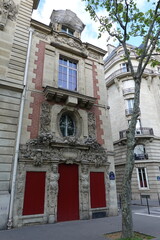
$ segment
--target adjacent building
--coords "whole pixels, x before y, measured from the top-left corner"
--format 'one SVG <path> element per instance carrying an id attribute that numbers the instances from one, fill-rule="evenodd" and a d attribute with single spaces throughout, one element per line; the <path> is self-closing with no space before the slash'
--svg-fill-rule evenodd
<path id="1" fill-rule="evenodd" d="M 37 8 L 38 4 L 38 0 L 27 0 L 29 1 L 21 0 L 1 0 L 0 3 L 0 229 L 6 227 L 7 220 L 10 201 L 11 186 L 11 182 L 13 170 L 13 165 L 15 153 L 15 149 L 17 134 L 17 128 L 19 120 L 19 111 L 21 103 L 22 94 L 24 87 L 24 79 L 26 62 L 26 58 L 28 46 L 29 32 L 32 10 Z"/>
<path id="2" fill-rule="evenodd" d="M 1 228 L 5 228 L 7 223 L 9 227 L 40 223 L 53 223 L 59 221 L 64 221 L 102 217 L 117 214 L 117 205 L 113 147 L 104 78 L 104 65 L 103 58 L 106 52 L 102 49 L 81 41 L 81 33 L 85 27 L 82 21 L 71 10 L 53 10 L 49 26 L 31 19 L 32 10 L 37 7 L 38 1 L 16 1 L 2 1 L 1 22 L 1 61 L 0 68 L 1 100 L 0 111 L 0 132 L 1 136 L 0 143 L 0 203 L 4 213 L 0 215 L 2 220 Z"/>
<path id="3" fill-rule="evenodd" d="M 135 137 L 136 137 L 136 145 L 134 151 L 135 165 L 132 177 L 132 199 L 140 199 L 141 195 L 149 195 L 151 199 L 159 199 L 160 189 L 160 113 L 159 109 L 160 99 L 160 70 L 159 66 L 153 68 L 149 64 L 143 74 L 142 79 L 140 101 L 140 115 L 137 121 Z M 131 74 L 126 62 L 123 59 L 124 52 L 121 46 L 115 47 L 111 45 L 108 45 L 108 56 L 105 60 L 105 77 L 108 100 L 108 104 L 110 108 L 110 116 L 111 124 L 115 155 L 116 180 L 117 188 L 117 193 L 120 194 L 122 190 L 121 186 L 126 158 L 126 133 L 131 117 L 133 108 L 135 87 Z M 138 64 L 134 50 L 134 46 L 129 45 L 131 52 L 131 57 L 135 70 Z"/>

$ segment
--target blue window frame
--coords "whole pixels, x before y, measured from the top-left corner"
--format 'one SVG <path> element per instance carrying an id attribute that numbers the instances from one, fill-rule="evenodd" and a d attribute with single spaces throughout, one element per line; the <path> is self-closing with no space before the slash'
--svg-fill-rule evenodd
<path id="1" fill-rule="evenodd" d="M 67 89 L 73 91 L 77 91 L 77 62 L 61 57 L 60 56 L 59 63 L 59 68 L 58 83 L 58 87 Z"/>

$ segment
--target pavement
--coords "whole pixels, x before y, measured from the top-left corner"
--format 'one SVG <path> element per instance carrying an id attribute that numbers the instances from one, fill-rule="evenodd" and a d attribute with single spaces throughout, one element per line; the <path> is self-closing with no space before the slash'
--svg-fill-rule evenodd
<path id="1" fill-rule="evenodd" d="M 101 218 L 97 219 L 65 222 L 61 222 L 53 224 L 37 225 L 31 226 L 27 226 L 19 228 L 8 230 L 0 230 L 0 240 L 110 240 L 104 236 L 104 234 L 114 232 L 121 231 L 121 212 L 118 216 Z M 148 210 L 146 206 L 138 205 L 133 205 L 132 209 L 133 215 L 133 219 L 134 231 L 140 232 L 146 234 L 153 236 L 153 239 L 160 240 L 160 207 L 158 206 L 150 207 L 150 214 L 148 214 Z"/>

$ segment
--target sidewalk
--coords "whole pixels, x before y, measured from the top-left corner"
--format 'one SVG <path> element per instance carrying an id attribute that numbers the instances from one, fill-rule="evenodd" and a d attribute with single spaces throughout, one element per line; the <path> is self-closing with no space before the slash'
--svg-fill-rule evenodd
<path id="1" fill-rule="evenodd" d="M 104 234 L 119 231 L 121 230 L 121 214 L 119 216 L 88 220 L 73 221 L 67 222 L 62 222 L 54 224 L 39 225 L 35 226 L 30 226 L 9 230 L 0 231 L 0 239 L 3 240 L 61 240 L 109 240 L 103 236 Z M 154 239 L 160 240 L 160 217 L 145 216 L 141 215 L 137 215 L 133 213 L 134 229 L 135 231 L 151 235 L 155 237 Z"/>

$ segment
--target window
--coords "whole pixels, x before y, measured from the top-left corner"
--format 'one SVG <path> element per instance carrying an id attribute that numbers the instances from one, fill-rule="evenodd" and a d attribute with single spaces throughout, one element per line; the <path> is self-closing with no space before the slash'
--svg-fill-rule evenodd
<path id="1" fill-rule="evenodd" d="M 62 25 L 61 31 L 71 35 L 75 34 L 74 33 L 74 31 L 66 26 Z"/>
<path id="2" fill-rule="evenodd" d="M 59 63 L 59 68 L 58 85 L 59 87 L 74 91 L 77 91 L 77 63 L 75 61 L 71 60 L 61 57 L 60 56 Z"/>
<path id="3" fill-rule="evenodd" d="M 134 149 L 134 158 L 135 160 L 139 160 L 148 159 L 148 155 L 145 153 L 145 149 L 144 145 L 136 145 Z"/>
<path id="4" fill-rule="evenodd" d="M 128 63 L 122 63 L 121 66 L 122 72 L 129 72 L 129 68 Z"/>
<path id="5" fill-rule="evenodd" d="M 134 103 L 134 99 L 129 99 L 125 100 L 126 102 L 126 115 L 128 115 L 132 114 L 133 110 Z"/>
<path id="6" fill-rule="evenodd" d="M 64 137 L 67 136 L 74 136 L 76 132 L 75 126 L 75 122 L 73 118 L 68 114 L 64 113 L 64 115 L 63 113 L 60 119 L 60 128 L 61 132 Z"/>
<path id="7" fill-rule="evenodd" d="M 148 182 L 147 177 L 146 168 L 142 167 L 143 168 L 137 168 L 137 172 L 139 185 L 139 188 L 148 188 Z"/>

